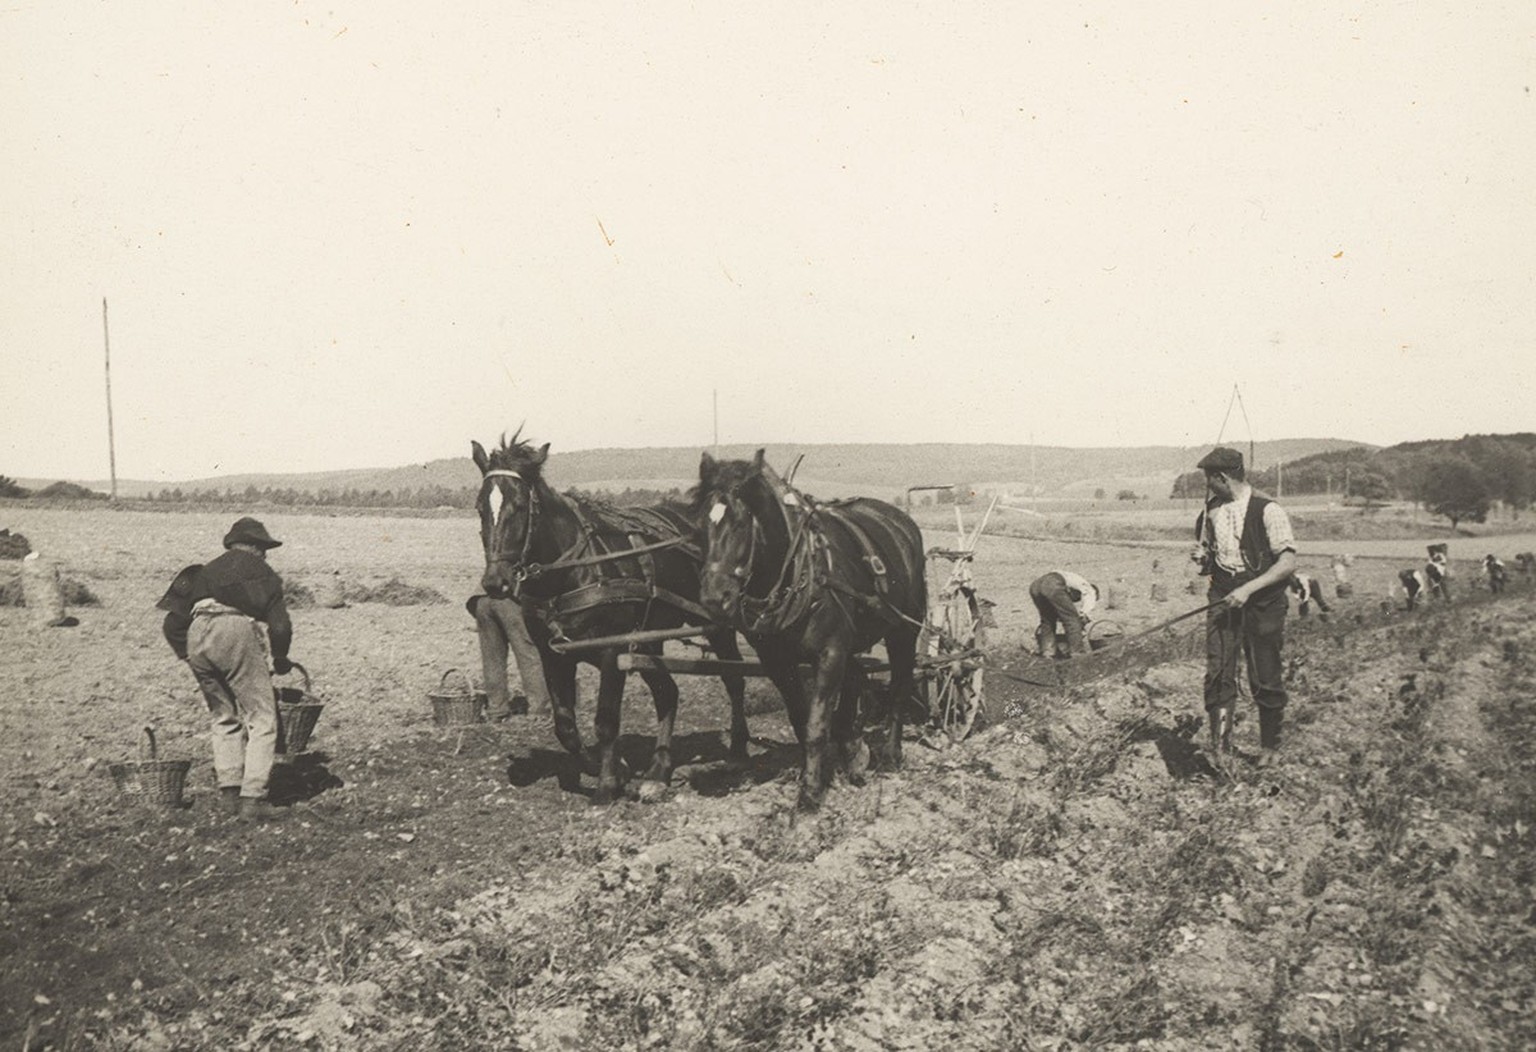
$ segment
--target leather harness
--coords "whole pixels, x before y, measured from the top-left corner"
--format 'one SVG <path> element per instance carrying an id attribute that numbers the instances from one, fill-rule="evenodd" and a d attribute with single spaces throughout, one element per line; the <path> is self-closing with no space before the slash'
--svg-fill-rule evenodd
<path id="1" fill-rule="evenodd" d="M 702 552 L 664 516 L 648 508 L 606 509 L 606 522 L 595 522 L 579 499 L 568 501 L 580 528 L 576 541 L 549 564 L 530 562 L 529 554 L 541 507 L 537 486 L 512 469 L 494 469 L 484 472 L 484 479 L 507 478 L 523 483 L 529 492 L 529 519 L 519 555 L 511 558 L 500 550 L 494 524 L 491 544 L 487 560 L 509 564 L 515 572 L 513 599 L 548 622 L 607 605 L 661 602 L 708 624 L 714 620 L 703 606 L 658 585 L 654 552 L 676 548 L 695 562 L 702 562 Z M 525 591 L 525 583 L 554 572 L 577 570 L 597 566 L 597 578 L 551 596 L 532 596 Z M 603 572 L 610 563 L 632 558 L 639 564 L 639 575 Z M 603 537 L 603 526 L 621 528 L 630 546 L 614 548 Z"/>

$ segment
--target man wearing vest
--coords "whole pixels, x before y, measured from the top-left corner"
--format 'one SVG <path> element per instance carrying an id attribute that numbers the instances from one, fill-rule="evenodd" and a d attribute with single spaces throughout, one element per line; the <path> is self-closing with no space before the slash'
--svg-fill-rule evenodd
<path id="1" fill-rule="evenodd" d="M 1191 556 L 1210 579 L 1208 597 L 1214 605 L 1208 612 L 1204 703 L 1209 716 L 1212 747 L 1219 751 L 1229 750 L 1233 711 L 1237 696 L 1238 657 L 1241 652 L 1260 717 L 1261 763 L 1268 763 L 1279 744 L 1283 712 L 1288 699 L 1283 686 L 1282 644 L 1287 605 L 1287 583 L 1296 570 L 1295 540 L 1289 518 L 1279 505 L 1254 491 L 1246 481 L 1242 454 L 1233 448 L 1216 447 L 1196 465 L 1205 473 L 1209 499 L 1196 524 L 1197 544 Z"/>

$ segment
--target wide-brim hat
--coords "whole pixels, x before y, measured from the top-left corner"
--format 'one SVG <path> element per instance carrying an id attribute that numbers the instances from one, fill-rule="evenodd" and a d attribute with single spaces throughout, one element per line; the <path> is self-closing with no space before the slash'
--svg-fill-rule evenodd
<path id="1" fill-rule="evenodd" d="M 1225 472 L 1243 469 L 1244 463 L 1242 454 L 1236 449 L 1218 446 L 1214 448 L 1196 464 L 1199 470 L 1210 472 Z"/>
<path id="2" fill-rule="evenodd" d="M 243 517 L 235 522 L 223 539 L 223 547 L 228 549 L 237 544 L 247 544 L 263 549 L 269 549 L 281 546 L 282 542 L 271 537 L 262 523 L 253 517 Z"/>

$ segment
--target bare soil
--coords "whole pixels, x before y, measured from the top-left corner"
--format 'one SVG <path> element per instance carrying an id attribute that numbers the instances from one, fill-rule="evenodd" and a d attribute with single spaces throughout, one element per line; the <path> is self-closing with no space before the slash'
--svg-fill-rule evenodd
<path id="1" fill-rule="evenodd" d="M 1280 763 L 1257 767 L 1252 711 L 1238 727 L 1240 756 L 1223 762 L 1202 751 L 1197 617 L 1125 651 L 1065 665 L 1029 663 L 1022 649 L 1036 622 L 1026 585 L 1037 574 L 1066 566 L 1117 588 L 1116 619 L 1134 633 L 1202 604 L 1178 555 L 1137 547 L 984 538 L 976 568 L 980 593 L 996 602 L 992 652 L 1020 678 L 988 675 L 989 726 L 959 746 L 936 749 L 912 732 L 904 771 L 836 787 L 817 815 L 794 812 L 796 751 L 774 694 L 751 686 L 752 762 L 725 762 L 723 692 L 712 680 L 685 680 L 677 772 L 667 791 L 602 809 L 540 716 L 457 730 L 433 726 L 426 695 L 451 665 L 478 671 L 473 627 L 460 602 L 474 587 L 477 539 L 470 521 L 271 516 L 274 568 L 296 582 L 333 574 L 376 588 L 396 579 L 450 601 L 297 610 L 295 650 L 327 704 L 310 750 L 282 772 L 276 792 L 287 819 L 258 827 L 228 821 L 214 804 L 203 707 L 190 677 L 162 641 L 153 604 L 177 567 L 215 553 L 225 516 L 27 512 L 12 523 L 102 599 L 73 629 L 32 628 L 21 609 L 0 610 L 0 1045 L 33 1049 L 558 1049 L 1180 1049 L 1527 1048 L 1536 1044 L 1536 900 L 1532 897 L 1536 743 L 1536 587 L 1490 596 L 1465 577 L 1451 604 L 1382 610 L 1396 564 L 1361 559 L 1355 597 L 1337 602 L 1329 622 L 1293 620 L 1287 650 L 1292 702 Z M 192 760 L 186 808 L 152 809 L 118 794 L 106 768 L 133 756 L 142 724 L 156 725 L 163 754 Z M 623 751 L 632 768 L 644 765 L 653 718 L 638 682 L 627 701 Z"/>

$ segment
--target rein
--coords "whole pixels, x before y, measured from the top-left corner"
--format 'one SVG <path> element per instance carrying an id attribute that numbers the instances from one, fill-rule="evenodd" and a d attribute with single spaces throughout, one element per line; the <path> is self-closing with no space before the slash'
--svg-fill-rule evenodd
<path id="1" fill-rule="evenodd" d="M 766 465 L 761 475 L 782 515 L 788 541 L 784 558 L 770 590 L 761 598 L 746 594 L 745 587 L 752 577 L 761 524 L 756 514 L 747 514 L 753 530 L 746 565 L 731 572 L 742 581 L 743 591 L 740 601 L 742 629 L 756 633 L 777 634 L 787 630 L 811 608 L 812 600 L 808 587 L 813 578 L 814 560 L 813 546 L 805 544 L 814 512 L 805 508 L 804 499 L 770 472 Z M 791 516 L 788 509 L 792 506 L 801 509 L 800 516 Z"/>
<path id="2" fill-rule="evenodd" d="M 498 549 L 487 556 L 492 561 L 510 564 L 514 568 L 518 582 L 536 578 L 546 573 L 573 568 L 600 564 L 651 552 L 687 545 L 688 538 L 680 536 L 672 539 L 612 552 L 583 557 L 575 557 L 591 545 L 591 531 L 584 529 L 582 538 L 550 563 L 544 564 L 529 561 L 528 557 L 541 508 L 537 487 L 524 478 L 519 472 L 509 469 L 493 469 L 485 472 L 483 478 L 503 477 L 515 479 L 527 486 L 529 494 L 529 521 L 524 533 L 522 549 L 516 558 L 509 557 Z"/>
<path id="3" fill-rule="evenodd" d="M 488 561 L 509 565 L 515 574 L 514 596 L 520 603 L 548 615 L 564 616 L 601 606 L 624 603 L 661 601 L 705 622 L 711 619 L 702 606 L 657 585 L 652 561 L 642 558 L 642 578 L 600 576 L 596 582 L 581 583 L 550 597 L 530 597 L 523 590 L 523 584 L 547 574 L 605 564 L 678 547 L 697 561 L 702 556 L 686 535 L 609 551 L 602 551 L 598 529 L 583 512 L 581 502 L 572 500 L 573 510 L 580 527 L 580 536 L 550 564 L 530 561 L 531 546 L 541 517 L 542 507 L 537 484 L 511 468 L 484 471 L 482 479 L 509 478 L 526 485 L 529 496 L 529 512 L 520 552 L 514 559 L 500 549 L 499 514 L 492 526 L 492 550 L 487 553 Z M 626 514 L 616 509 L 614 517 L 622 521 L 608 525 L 627 534 L 632 542 L 649 533 L 666 532 L 661 515 L 647 523 L 643 514 Z"/>

